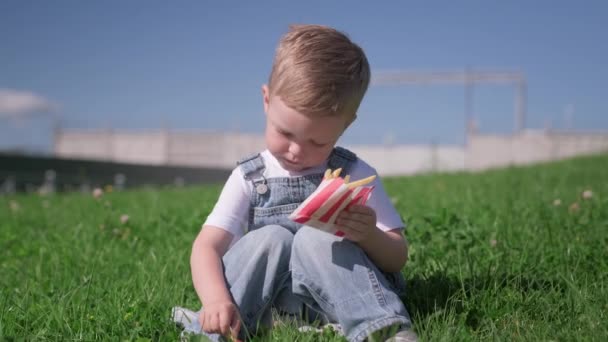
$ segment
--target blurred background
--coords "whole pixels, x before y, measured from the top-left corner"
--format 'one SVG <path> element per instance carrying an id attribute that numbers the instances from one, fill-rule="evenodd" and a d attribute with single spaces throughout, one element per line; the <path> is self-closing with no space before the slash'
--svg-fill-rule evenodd
<path id="1" fill-rule="evenodd" d="M 374 78 L 356 120 L 340 142 L 376 167 L 380 175 L 402 175 L 426 172 L 476 170 L 567 158 L 575 155 L 601 153 L 608 150 L 608 64 L 608 1 L 513 1 L 497 3 L 474 1 L 420 3 L 399 1 L 377 4 L 342 1 L 212 3 L 203 1 L 4 1 L 0 2 L 0 192 L 76 190 L 88 191 L 93 187 L 108 185 L 119 188 L 149 184 L 178 185 L 223 181 L 240 157 L 263 149 L 264 118 L 260 86 L 267 81 L 276 44 L 291 23 L 311 23 L 329 25 L 345 32 L 366 51 Z"/>

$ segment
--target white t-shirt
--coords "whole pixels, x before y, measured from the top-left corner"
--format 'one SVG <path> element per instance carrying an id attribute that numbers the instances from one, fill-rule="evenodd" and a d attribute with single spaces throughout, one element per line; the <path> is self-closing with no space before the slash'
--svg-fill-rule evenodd
<path id="1" fill-rule="evenodd" d="M 234 235 L 232 245 L 246 232 L 251 202 L 250 201 L 253 185 L 251 181 L 246 179 L 240 167 L 236 167 L 233 171 L 225 184 L 218 200 L 204 224 L 224 229 Z M 375 186 L 366 205 L 374 209 L 377 217 L 377 227 L 384 231 L 395 229 L 401 229 L 405 226 L 400 216 L 392 204 L 378 176 L 370 185 Z M 316 167 L 297 172 L 285 170 L 268 150 L 264 150 L 261 155 L 265 165 L 263 175 L 266 179 L 278 177 L 290 177 L 303 176 L 311 174 L 323 173 L 327 168 L 327 162 Z M 376 170 L 359 158 L 350 169 L 350 180 L 356 180 L 377 174 Z"/>

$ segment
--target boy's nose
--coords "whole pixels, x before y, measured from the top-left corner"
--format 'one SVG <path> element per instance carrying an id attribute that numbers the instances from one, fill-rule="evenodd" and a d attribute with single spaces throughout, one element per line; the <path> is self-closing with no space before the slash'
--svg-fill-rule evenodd
<path id="1" fill-rule="evenodd" d="M 294 157 L 292 158 L 296 160 L 300 159 L 300 158 L 302 154 L 302 150 L 301 146 L 296 143 L 294 143 L 292 142 L 289 147 L 289 153 Z"/>

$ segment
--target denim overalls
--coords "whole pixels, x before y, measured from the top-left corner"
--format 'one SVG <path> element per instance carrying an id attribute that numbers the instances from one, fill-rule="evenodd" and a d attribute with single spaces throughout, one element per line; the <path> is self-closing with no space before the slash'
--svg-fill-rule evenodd
<path id="1" fill-rule="evenodd" d="M 404 291 L 403 276 L 399 273 L 385 274 L 374 265 L 359 246 L 347 240 L 290 221 L 287 216 L 315 190 L 322 180 L 323 174 L 294 177 L 263 178 L 262 174 L 265 166 L 261 157 L 256 155 L 238 162 L 246 179 L 253 183 L 248 232 L 231 247 L 223 258 L 226 280 L 234 300 L 240 311 L 242 321 L 241 336 L 255 332 L 259 326 L 271 326 L 271 307 L 288 314 L 316 313 L 315 318 L 325 322 L 338 323 L 349 341 L 362 341 L 372 332 L 387 326 L 398 324 L 406 327 L 411 325 L 409 315 L 399 297 Z M 328 169 L 343 168 L 342 175 L 347 175 L 357 159 L 356 154 L 336 146 L 328 159 Z M 185 326 L 185 332 L 202 333 L 197 314 L 174 311 L 174 319 Z M 207 335 L 213 340 L 221 339 L 216 335 Z"/>
<path id="2" fill-rule="evenodd" d="M 288 217 L 308 196 L 314 192 L 321 182 L 323 177 L 323 173 L 297 177 L 281 177 L 266 179 L 261 175 L 265 168 L 260 154 L 244 159 L 238 163 L 241 168 L 246 180 L 253 182 L 253 190 L 251 194 L 251 203 L 249 215 L 249 231 L 273 224 L 281 225 L 295 234 L 301 225 L 288 219 Z M 328 168 L 334 170 L 342 167 L 342 175 L 348 174 L 358 158 L 355 154 L 343 148 L 335 147 L 328 160 Z"/>

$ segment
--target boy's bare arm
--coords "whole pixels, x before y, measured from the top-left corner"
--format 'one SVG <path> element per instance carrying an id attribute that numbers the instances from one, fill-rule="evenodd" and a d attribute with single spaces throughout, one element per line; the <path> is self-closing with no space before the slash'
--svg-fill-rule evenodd
<path id="1" fill-rule="evenodd" d="M 191 260 L 190 258 L 192 278 L 195 289 L 203 305 L 219 301 L 232 301 L 230 294 L 225 281 L 222 263 L 222 257 L 228 249 L 233 237 L 232 234 L 221 228 L 210 226 L 205 226 L 201 231 L 195 240 L 192 249 Z"/>
<path id="2" fill-rule="evenodd" d="M 199 319 L 203 330 L 208 333 L 216 333 L 238 339 L 241 324 L 238 309 L 233 302 L 225 281 L 222 263 L 222 258 L 229 247 L 230 243 L 233 238 L 232 234 L 220 228 L 212 226 L 204 226 L 193 245 L 191 259 L 191 269 L 194 286 L 204 308 L 201 312 Z"/>
<path id="3" fill-rule="evenodd" d="M 375 227 L 376 233 L 370 235 L 370 238 L 360 242 L 359 244 L 374 263 L 382 270 L 386 272 L 399 272 L 406 265 L 408 254 L 408 249 L 407 240 L 402 236 L 400 228 L 385 232 Z"/>
<path id="4" fill-rule="evenodd" d="M 404 266 L 407 260 L 408 253 L 407 242 L 401 233 L 401 229 L 394 229 L 386 232 L 381 230 L 376 227 L 376 215 L 374 210 L 368 206 L 360 205 L 353 205 L 350 209 L 341 213 L 338 219 L 338 223 L 346 238 L 358 244 L 366 253 L 375 264 L 384 272 L 399 272 Z"/>

